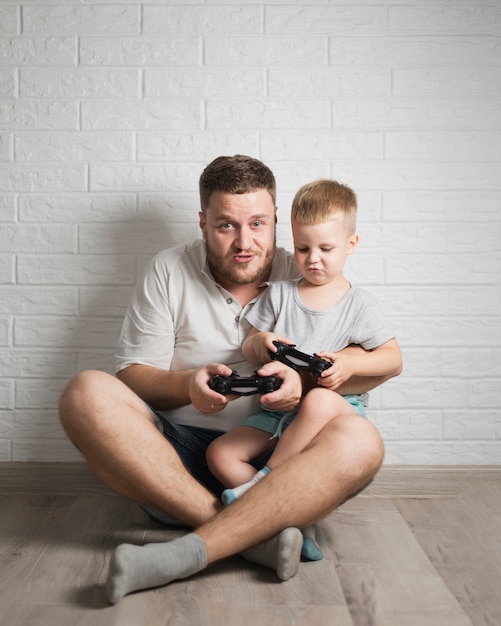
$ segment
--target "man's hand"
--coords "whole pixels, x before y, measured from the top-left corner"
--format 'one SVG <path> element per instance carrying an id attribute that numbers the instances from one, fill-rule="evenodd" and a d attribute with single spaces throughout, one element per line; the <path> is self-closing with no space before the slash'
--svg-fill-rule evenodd
<path id="1" fill-rule="evenodd" d="M 297 406 L 301 398 L 302 390 L 301 378 L 298 372 L 286 365 L 278 361 L 273 361 L 267 363 L 257 370 L 257 374 L 265 376 L 274 375 L 279 377 L 282 381 L 281 387 L 277 390 L 267 394 L 260 396 L 260 401 L 263 406 L 269 410 L 286 411 L 294 410 Z"/>
<path id="2" fill-rule="evenodd" d="M 225 376 L 230 376 L 232 372 L 231 368 L 223 364 L 217 363 L 212 363 L 193 372 L 190 380 L 189 391 L 191 401 L 194 407 L 198 409 L 201 413 L 210 414 L 216 413 L 225 408 L 228 402 L 239 396 L 233 395 L 225 396 L 216 392 L 209 387 L 209 382 L 212 376 L 218 375 Z"/>

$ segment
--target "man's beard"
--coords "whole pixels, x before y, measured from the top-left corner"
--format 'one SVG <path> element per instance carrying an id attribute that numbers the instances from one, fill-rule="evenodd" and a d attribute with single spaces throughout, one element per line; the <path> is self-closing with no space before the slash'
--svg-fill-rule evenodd
<path id="1" fill-rule="evenodd" d="M 250 274 L 247 270 L 248 264 L 241 264 L 237 266 L 229 264 L 225 265 L 225 258 L 215 253 L 211 247 L 206 241 L 206 250 L 207 260 L 211 270 L 215 278 L 221 277 L 223 279 L 238 285 L 245 285 L 267 279 L 271 270 L 275 249 L 275 244 L 265 252 L 263 258 L 262 253 L 254 253 L 256 256 L 252 262 L 254 263 L 257 256 L 261 262 Z M 231 261 L 232 253 L 228 259 Z"/>

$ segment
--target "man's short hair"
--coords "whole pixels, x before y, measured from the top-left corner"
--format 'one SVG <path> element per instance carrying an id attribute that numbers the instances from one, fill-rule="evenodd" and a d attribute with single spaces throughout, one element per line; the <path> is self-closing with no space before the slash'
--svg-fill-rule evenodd
<path id="1" fill-rule="evenodd" d="M 233 156 L 220 156 L 207 165 L 200 177 L 199 184 L 200 201 L 202 212 L 206 212 L 212 192 L 217 191 L 233 194 L 243 194 L 265 189 L 269 192 L 275 206 L 276 203 L 276 182 L 273 172 L 262 162 L 254 158 L 243 155 L 235 155 Z"/>

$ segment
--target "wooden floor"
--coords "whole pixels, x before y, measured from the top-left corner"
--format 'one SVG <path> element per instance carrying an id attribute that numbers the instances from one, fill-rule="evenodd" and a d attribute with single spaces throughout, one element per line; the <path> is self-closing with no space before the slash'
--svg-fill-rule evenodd
<path id="1" fill-rule="evenodd" d="M 166 529 L 149 521 L 139 508 L 101 486 L 83 464 L 0 464 L 0 626 L 81 626 L 85 625 L 178 626 L 325 626 L 497 626 L 501 625 L 501 467 L 454 468 L 406 467 L 385 467 L 366 493 L 345 504 L 321 524 L 320 543 L 326 557 L 321 562 L 301 564 L 298 575 L 287 582 L 279 582 L 271 571 L 250 564 L 237 557 L 219 563 L 193 578 L 157 589 L 133 594 L 114 607 L 108 605 L 103 592 L 110 552 L 121 542 L 141 543 L 169 540 L 181 532 Z"/>

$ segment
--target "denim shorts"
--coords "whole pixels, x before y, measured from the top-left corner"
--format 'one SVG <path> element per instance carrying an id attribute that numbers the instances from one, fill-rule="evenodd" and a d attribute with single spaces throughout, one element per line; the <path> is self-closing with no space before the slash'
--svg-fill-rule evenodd
<path id="1" fill-rule="evenodd" d="M 214 430 L 177 424 L 169 420 L 149 406 L 158 429 L 174 448 L 188 472 L 219 499 L 225 487 L 210 473 L 206 460 L 206 449 L 213 440 L 222 435 L 224 431 Z M 152 519 L 171 526 L 185 526 L 183 523 L 148 505 L 138 504 Z M 272 451 L 268 451 L 252 463 L 260 470 L 266 463 Z"/>

